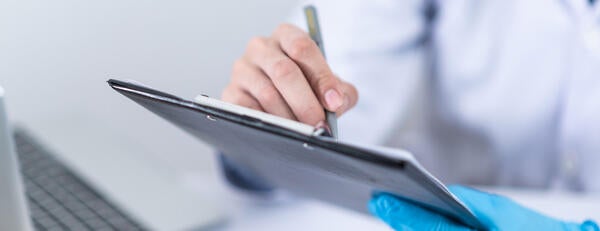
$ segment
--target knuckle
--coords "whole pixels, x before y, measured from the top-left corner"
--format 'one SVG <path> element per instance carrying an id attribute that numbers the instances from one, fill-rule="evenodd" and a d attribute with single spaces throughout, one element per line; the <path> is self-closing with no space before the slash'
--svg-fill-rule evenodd
<path id="1" fill-rule="evenodd" d="M 297 28 L 297 27 L 291 24 L 287 23 L 283 23 L 278 25 L 275 31 L 278 32 L 288 31 L 288 30 Z"/>
<path id="2" fill-rule="evenodd" d="M 308 124 L 313 125 L 324 119 L 324 113 L 322 108 L 320 105 L 316 104 L 317 105 L 308 105 L 297 113 L 296 115 L 299 120 Z"/>
<path id="3" fill-rule="evenodd" d="M 275 61 L 272 66 L 272 78 L 276 78 L 280 79 L 287 78 L 291 77 L 294 72 L 295 72 L 297 67 L 295 63 L 291 60 L 287 58 L 286 58 Z"/>
<path id="4" fill-rule="evenodd" d="M 263 87 L 260 91 L 258 95 L 258 98 L 260 102 L 264 105 L 275 105 L 279 97 L 279 94 L 276 89 L 275 89 L 271 87 Z"/>
<path id="5" fill-rule="evenodd" d="M 305 36 L 301 36 L 303 37 L 298 37 L 293 39 L 290 43 L 290 46 L 288 50 L 288 54 L 291 58 L 296 59 L 300 59 L 307 56 L 316 46 L 314 42 L 309 38 Z"/>
<path id="6" fill-rule="evenodd" d="M 323 91 L 328 89 L 333 88 L 338 84 L 338 79 L 334 77 L 330 74 L 324 73 L 318 73 L 320 74 L 316 74 L 316 78 L 313 78 L 313 82 L 312 85 L 317 87 L 314 89 L 320 89 L 322 93 Z"/>
<path id="7" fill-rule="evenodd" d="M 222 91 L 221 95 L 221 99 L 226 102 L 233 103 L 237 103 L 236 97 L 236 93 L 235 89 L 232 84 L 230 84 Z"/>
<path id="8" fill-rule="evenodd" d="M 243 59 L 239 59 L 235 60 L 232 66 L 232 78 L 234 78 L 242 73 L 243 73 L 246 68 L 247 64 Z"/>
<path id="9" fill-rule="evenodd" d="M 247 45 L 247 52 L 253 52 L 251 51 L 257 50 L 264 49 L 266 46 L 268 42 L 268 39 L 264 37 L 257 36 L 250 39 Z"/>

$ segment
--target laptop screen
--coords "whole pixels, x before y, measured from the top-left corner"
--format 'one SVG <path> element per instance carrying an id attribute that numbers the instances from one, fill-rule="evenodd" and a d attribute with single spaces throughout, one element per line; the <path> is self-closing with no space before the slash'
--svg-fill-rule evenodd
<path id="1" fill-rule="evenodd" d="M 0 186 L 0 206 L 0 230 L 32 230 L 31 220 L 28 214 L 23 187 L 19 172 L 16 154 L 8 120 L 4 102 L 4 90 L 0 86 Z"/>

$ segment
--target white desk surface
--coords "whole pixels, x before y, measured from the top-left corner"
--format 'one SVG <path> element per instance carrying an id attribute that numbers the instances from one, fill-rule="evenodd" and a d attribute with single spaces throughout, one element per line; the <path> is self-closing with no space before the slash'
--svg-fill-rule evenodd
<path id="1" fill-rule="evenodd" d="M 376 219 L 315 201 L 297 199 L 286 203 L 262 203 L 247 201 L 236 202 L 236 207 L 232 207 L 231 211 L 227 220 L 224 224 L 214 228 L 214 230 L 230 231 L 235 230 L 286 230 L 291 231 L 300 230 L 391 230 Z M 590 218 L 600 222 L 600 195 L 582 195 L 551 192 L 530 191 L 509 189 L 490 189 L 493 191 L 510 197 L 520 203 L 554 217 L 568 220 L 579 221 Z"/>

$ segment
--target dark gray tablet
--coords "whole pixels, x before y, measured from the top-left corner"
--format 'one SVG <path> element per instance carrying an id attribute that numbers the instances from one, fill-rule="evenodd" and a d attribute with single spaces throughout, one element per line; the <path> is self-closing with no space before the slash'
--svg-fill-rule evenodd
<path id="1" fill-rule="evenodd" d="M 469 226 L 482 229 L 482 225 L 471 211 L 447 190 L 445 186 L 423 169 L 409 153 L 398 150 L 364 147 L 339 142 L 329 137 L 320 135 L 309 127 L 271 118 L 264 117 L 249 109 L 239 110 L 217 100 L 190 101 L 133 83 L 114 80 L 108 80 L 110 86 L 132 100 L 224 153 L 228 159 L 243 165 L 249 171 L 272 185 L 300 195 L 313 198 L 364 213 L 368 212 L 367 203 L 375 192 L 388 192 L 434 210 Z"/>

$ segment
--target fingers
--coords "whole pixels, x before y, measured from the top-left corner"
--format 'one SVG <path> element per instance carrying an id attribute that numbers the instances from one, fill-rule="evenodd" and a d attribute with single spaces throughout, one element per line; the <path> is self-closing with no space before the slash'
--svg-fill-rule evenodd
<path id="1" fill-rule="evenodd" d="M 448 230 L 446 231 L 470 230 L 466 227 L 463 227 L 441 215 L 406 201 L 397 198 L 388 194 L 381 194 L 375 196 L 369 204 L 369 209 L 374 215 L 378 217 L 396 230 Z"/>
<path id="2" fill-rule="evenodd" d="M 310 125 L 314 125 L 325 120 L 324 107 L 340 115 L 355 105 L 358 98 L 356 88 L 350 84 L 342 81 L 333 74 L 318 47 L 310 38 L 308 34 L 295 26 L 284 24 L 277 29 L 271 37 L 257 37 L 250 41 L 244 54 L 234 65 L 230 85 L 223 91 L 223 99 L 232 102 L 283 117 L 296 120 Z"/>
<path id="3" fill-rule="evenodd" d="M 227 87 L 223 92 L 221 98 L 223 101 L 239 105 L 256 110 L 263 111 L 263 110 L 258 101 L 248 93 L 240 89 L 236 89 L 233 87 Z"/>
<path id="4" fill-rule="evenodd" d="M 278 43 L 270 39 L 258 38 L 253 40 L 249 46 L 246 55 L 247 59 L 261 69 L 271 81 L 285 101 L 297 119 L 301 122 L 314 125 L 323 120 L 324 120 L 324 113 L 322 107 L 302 71 L 297 64 L 286 55 L 279 47 Z"/>
<path id="5" fill-rule="evenodd" d="M 338 116 L 339 116 L 355 106 L 357 103 L 359 97 L 357 89 L 351 84 L 343 81 L 341 81 L 340 88 L 344 96 L 344 101 L 342 105 L 336 112 Z"/>
<path id="6" fill-rule="evenodd" d="M 341 82 L 331 71 L 324 57 L 316 43 L 310 37 L 306 32 L 292 25 L 287 24 L 283 24 L 272 34 L 285 54 L 291 59 L 296 62 L 303 72 L 322 105 L 329 110 L 340 113 L 345 100 L 348 101 L 342 90 Z"/>
<path id="7" fill-rule="evenodd" d="M 256 66 L 243 59 L 242 59 L 235 62 L 232 73 L 232 79 L 234 91 L 236 87 L 245 94 L 238 93 L 234 95 L 247 95 L 253 98 L 259 105 L 262 111 L 282 117 L 295 120 L 296 118 L 284 99 L 269 78 Z"/>

